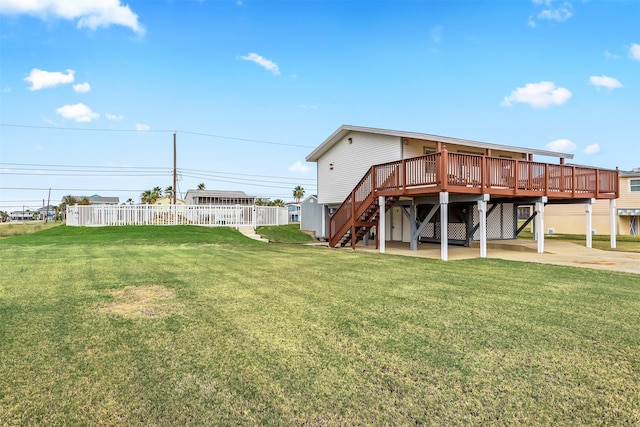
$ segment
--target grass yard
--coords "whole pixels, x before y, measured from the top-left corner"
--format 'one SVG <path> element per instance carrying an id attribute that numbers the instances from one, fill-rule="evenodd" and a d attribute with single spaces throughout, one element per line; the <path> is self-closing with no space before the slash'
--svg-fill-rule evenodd
<path id="1" fill-rule="evenodd" d="M 280 226 L 266 226 L 258 227 L 256 231 L 257 233 L 271 242 L 282 243 L 310 243 L 316 241 L 313 237 L 300 231 L 300 225 L 296 223 Z"/>
<path id="2" fill-rule="evenodd" d="M 0 239 L 2 238 L 9 237 L 36 232 L 58 226 L 61 223 L 52 221 L 46 223 L 39 221 L 14 221 L 12 222 L 0 223 Z"/>
<path id="3" fill-rule="evenodd" d="M 640 275 L 488 259 L 443 261 L 295 245 L 254 242 L 231 229 L 181 226 L 167 227 L 74 228 L 61 226 L 0 241 L 0 425 L 489 425 L 640 425 Z"/>

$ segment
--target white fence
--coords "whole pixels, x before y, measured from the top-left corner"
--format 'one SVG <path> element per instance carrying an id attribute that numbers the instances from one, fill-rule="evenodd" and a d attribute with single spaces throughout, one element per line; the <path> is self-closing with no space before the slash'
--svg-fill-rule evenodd
<path id="1" fill-rule="evenodd" d="M 108 226 L 131 225 L 187 225 L 224 226 L 233 227 L 250 226 L 254 228 L 267 225 L 284 225 L 288 223 L 288 212 L 286 208 L 262 206 L 248 206 L 176 205 L 76 205 L 67 207 L 66 224 L 70 226 Z"/>

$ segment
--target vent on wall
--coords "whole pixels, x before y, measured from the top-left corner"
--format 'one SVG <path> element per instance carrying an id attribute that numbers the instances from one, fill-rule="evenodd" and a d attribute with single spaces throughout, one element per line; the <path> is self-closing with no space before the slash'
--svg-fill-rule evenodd
<path id="1" fill-rule="evenodd" d="M 548 228 L 548 233 L 546 234 L 552 235 L 550 234 L 555 234 L 555 228 Z"/>

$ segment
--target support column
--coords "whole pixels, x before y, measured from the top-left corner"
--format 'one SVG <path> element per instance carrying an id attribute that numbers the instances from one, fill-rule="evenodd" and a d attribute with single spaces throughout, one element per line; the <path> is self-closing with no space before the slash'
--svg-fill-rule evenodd
<path id="1" fill-rule="evenodd" d="M 379 196 L 379 217 L 377 230 L 379 242 L 379 253 L 385 253 L 386 228 L 386 203 L 385 196 Z"/>
<path id="2" fill-rule="evenodd" d="M 586 248 L 592 248 L 592 231 L 593 227 L 592 222 L 592 210 L 594 199 L 590 199 L 585 205 L 586 219 Z"/>
<path id="3" fill-rule="evenodd" d="M 439 192 L 440 210 L 441 239 L 441 260 L 446 261 L 448 260 L 448 214 L 449 192 Z"/>
<path id="4" fill-rule="evenodd" d="M 480 245 L 480 258 L 486 258 L 487 254 L 487 230 L 486 226 L 487 212 L 487 200 L 481 200 L 477 202 L 477 204 L 480 218 L 479 219 Z"/>
<path id="5" fill-rule="evenodd" d="M 610 247 L 614 250 L 617 246 L 617 241 L 616 243 L 617 235 L 617 222 L 616 203 L 616 199 L 610 199 L 609 204 L 610 228 Z"/>
<path id="6" fill-rule="evenodd" d="M 412 200 L 410 207 L 410 219 L 409 217 L 410 223 L 410 250 L 417 250 L 418 242 L 418 238 L 416 234 L 417 228 L 417 210 L 416 206 Z"/>
<path id="7" fill-rule="evenodd" d="M 535 202 L 535 210 L 536 214 L 535 221 L 535 229 L 537 244 L 537 253 L 541 254 L 544 253 L 544 205 L 547 201 L 547 197 L 540 197 L 540 201 Z"/>

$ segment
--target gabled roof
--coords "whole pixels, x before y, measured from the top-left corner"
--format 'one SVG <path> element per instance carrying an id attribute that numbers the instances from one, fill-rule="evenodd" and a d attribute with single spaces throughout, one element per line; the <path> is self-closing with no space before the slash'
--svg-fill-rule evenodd
<path id="1" fill-rule="evenodd" d="M 342 125 L 331 135 L 307 156 L 306 160 L 310 162 L 315 162 L 334 145 L 341 140 L 350 132 L 359 132 L 397 137 L 402 138 L 425 140 L 446 143 L 496 150 L 500 150 L 568 159 L 574 158 L 572 154 L 543 150 L 481 142 L 477 141 L 420 133 L 384 129 L 347 125 Z"/>
<path id="2" fill-rule="evenodd" d="M 635 168 L 630 171 L 620 171 L 620 176 L 623 177 L 640 177 L 640 168 Z"/>

